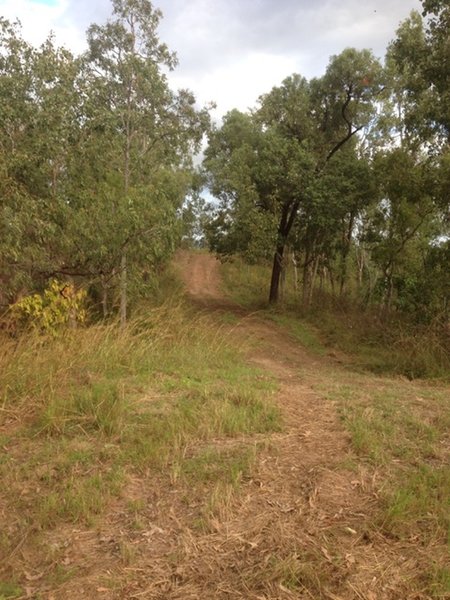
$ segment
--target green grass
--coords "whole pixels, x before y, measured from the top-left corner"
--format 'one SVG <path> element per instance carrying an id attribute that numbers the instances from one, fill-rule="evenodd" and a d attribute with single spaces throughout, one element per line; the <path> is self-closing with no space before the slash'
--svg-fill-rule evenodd
<path id="1" fill-rule="evenodd" d="M 335 381 L 325 378 L 316 386 L 332 400 L 338 402 L 338 406 L 344 422 L 351 433 L 354 447 L 360 455 L 374 464 L 386 466 L 391 464 L 393 460 L 403 460 L 415 465 L 418 461 L 433 462 L 444 460 L 445 448 L 443 444 L 449 430 L 450 406 L 448 399 L 448 392 L 445 388 L 417 386 L 392 379 L 365 379 L 363 375 L 345 375 L 347 382 L 343 382 L 343 377 L 336 374 Z"/>
<path id="2" fill-rule="evenodd" d="M 264 389 L 259 392 L 246 390 L 236 391 L 218 388 L 216 384 L 212 384 L 208 390 L 193 390 L 187 395 L 181 395 L 178 399 L 153 401 L 143 412 L 138 412 L 134 415 L 132 424 L 124 434 L 122 446 L 126 459 L 138 468 L 145 469 L 149 464 L 155 467 L 162 468 L 177 460 L 187 446 L 197 440 L 207 441 L 219 437 L 234 437 L 241 434 L 263 433 L 280 430 L 281 425 L 279 412 L 270 401 L 264 398 Z M 245 387 L 245 380 L 241 380 L 240 385 Z M 258 387 L 257 380 L 254 387 Z"/>
<path id="3" fill-rule="evenodd" d="M 301 346 L 305 347 L 313 353 L 319 356 L 324 356 L 327 352 L 319 333 L 311 324 L 291 314 L 281 314 L 274 312 L 270 314 L 270 318 L 276 323 L 284 327 L 295 340 L 299 342 Z"/>
<path id="4" fill-rule="evenodd" d="M 249 476 L 252 467 L 256 457 L 255 448 L 249 448 L 244 446 L 230 449 L 221 449 L 214 447 L 205 448 L 197 455 L 183 461 L 181 468 L 181 475 L 186 478 L 190 483 L 215 483 L 220 481 L 223 484 L 228 485 L 237 486 L 243 478 Z"/>
<path id="5" fill-rule="evenodd" d="M 27 333 L 16 340 L 5 338 L 0 351 L 0 424 L 2 431 L 0 450 L 0 502 L 5 508 L 0 526 L 0 554 L 12 557 L 0 566 L 8 575 L 5 581 L 16 580 L 22 585 L 23 572 L 13 550 L 24 541 L 27 548 L 39 548 L 47 532 L 57 531 L 66 524 L 79 528 L 100 526 L 114 503 L 122 502 L 123 491 L 131 477 L 163 476 L 169 485 L 179 479 L 188 485 L 205 486 L 202 515 L 207 520 L 212 513 L 222 511 L 251 469 L 255 459 L 255 444 L 251 436 L 281 430 L 281 416 L 271 399 L 275 386 L 271 378 L 257 369 L 245 365 L 243 356 L 229 338 L 226 327 L 205 315 L 199 316 L 180 302 L 155 309 L 148 308 L 145 315 L 134 319 L 124 329 L 113 323 L 65 332 L 64 336 L 49 338 Z M 55 560 L 36 553 L 36 560 L 46 566 L 47 585 L 56 586 Z M 235 451 L 222 451 L 220 441 L 239 437 Z M 11 597 L 20 587 L 4 583 L 0 596 Z M 125 541 L 121 553 L 124 565 L 133 560 Z M 65 577 L 77 577 L 69 568 Z M 134 523 L 139 527 L 139 517 L 136 513 Z"/>
<path id="6" fill-rule="evenodd" d="M 391 538 L 413 543 L 425 548 L 430 548 L 430 558 L 435 546 L 448 549 L 442 551 L 447 557 L 450 552 L 450 471 L 448 449 L 449 438 L 450 410 L 448 388 L 441 386 L 427 386 L 423 383 L 412 383 L 399 380 L 334 371 L 322 377 L 315 383 L 315 387 L 331 401 L 335 403 L 343 421 L 350 433 L 353 447 L 360 461 L 368 463 L 376 472 L 380 487 L 378 491 L 379 509 L 372 525 Z M 444 598 L 449 589 L 445 568 L 437 567 L 428 572 L 426 586 L 435 597 Z"/>
<path id="7" fill-rule="evenodd" d="M 254 310 L 267 307 L 270 278 L 270 268 L 269 264 L 257 265 L 259 264 L 250 265 L 237 258 L 227 261 L 222 264 L 221 273 L 223 278 L 224 288 L 234 301 L 241 305 Z"/>
<path id="8" fill-rule="evenodd" d="M 43 493 L 40 499 L 36 519 L 40 526 L 45 529 L 52 528 L 61 521 L 75 524 L 82 523 L 92 527 L 96 516 L 101 514 L 111 496 L 119 494 L 124 479 L 123 474 L 119 469 L 113 469 L 105 473 L 101 470 L 94 475 L 65 478 L 57 484 L 50 487 L 47 493 Z"/>
<path id="9" fill-rule="evenodd" d="M 0 581 L 0 600 L 8 600 L 12 599 L 17 598 L 23 595 L 23 589 L 19 586 L 14 583 L 10 582 L 4 582 Z"/>
<path id="10" fill-rule="evenodd" d="M 277 308 L 268 309 L 268 292 L 271 274 L 271 264 L 248 265 L 238 256 L 222 265 L 222 272 L 226 291 L 235 301 L 251 310 L 266 309 L 268 316 L 289 329 L 290 333 L 304 346 L 322 354 L 325 348 L 337 350 L 348 354 L 355 369 L 366 370 L 380 374 L 400 374 L 410 378 L 434 378 L 448 381 L 450 370 L 450 349 L 447 333 L 435 328 L 431 325 L 427 327 L 408 322 L 407 318 L 393 314 L 389 320 L 381 321 L 376 305 L 364 311 L 357 302 L 347 299 L 333 298 L 331 294 L 317 291 L 309 308 L 305 310 L 301 301 L 301 288 L 295 291 L 292 273 L 289 268 Z"/>
<path id="11" fill-rule="evenodd" d="M 433 538 L 436 534 L 443 533 L 448 541 L 450 552 L 450 468 L 446 467 L 435 468 L 422 464 L 401 477 L 393 489 L 388 491 L 385 498 L 385 518 L 383 524 L 384 528 L 398 536 L 408 535 L 416 529 L 427 532 L 429 537 Z"/>
<path id="12" fill-rule="evenodd" d="M 431 586 L 431 590 L 433 597 L 443 599 L 450 597 L 450 568 L 445 566 L 435 566 L 430 570 L 429 576 L 429 580 L 428 582 Z"/>
<path id="13" fill-rule="evenodd" d="M 379 374 L 399 374 L 411 379 L 422 378 L 448 380 L 450 371 L 450 350 L 443 336 L 431 327 L 426 328 L 403 321 L 399 317 L 383 322 L 374 311 L 363 311 L 356 305 L 349 304 L 343 308 L 315 307 L 306 317 L 321 333 L 321 338 L 324 344 L 344 352 L 350 356 L 355 369 L 366 370 Z"/>

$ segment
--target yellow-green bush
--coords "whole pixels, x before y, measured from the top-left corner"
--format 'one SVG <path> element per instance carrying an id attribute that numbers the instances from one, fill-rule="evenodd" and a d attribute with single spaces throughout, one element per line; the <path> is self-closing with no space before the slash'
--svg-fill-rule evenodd
<path id="1" fill-rule="evenodd" d="M 86 290 L 77 290 L 73 284 L 68 282 L 60 282 L 54 279 L 49 284 L 42 294 L 34 294 L 25 297 L 12 306 L 11 313 L 11 318 L 17 325 L 29 326 L 39 331 L 54 335 L 63 327 L 69 324 L 85 323 L 86 317 Z"/>

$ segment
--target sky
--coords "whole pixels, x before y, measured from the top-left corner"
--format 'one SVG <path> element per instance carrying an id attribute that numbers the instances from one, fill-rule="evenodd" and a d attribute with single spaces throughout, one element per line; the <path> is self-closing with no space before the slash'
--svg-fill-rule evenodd
<path id="1" fill-rule="evenodd" d="M 255 106 L 258 97 L 296 71 L 307 78 L 322 75 L 331 55 L 338 54 L 346 47 L 371 48 L 377 57 L 383 58 L 387 44 L 393 39 L 398 25 L 414 9 L 421 10 L 420 0 L 155 0 L 152 4 L 162 10 L 164 17 L 160 26 L 160 38 L 178 55 L 179 65 L 169 77 L 173 88 L 190 88 L 201 105 L 213 101 L 218 105 L 214 115 L 218 118 L 233 108 L 244 110 Z M 92 22 L 103 23 L 111 14 L 111 0 L 0 0 L 0 15 L 11 20 L 21 20 L 24 38 L 38 46 L 52 30 L 59 45 L 64 45 L 76 53 L 85 50 L 85 31 Z"/>

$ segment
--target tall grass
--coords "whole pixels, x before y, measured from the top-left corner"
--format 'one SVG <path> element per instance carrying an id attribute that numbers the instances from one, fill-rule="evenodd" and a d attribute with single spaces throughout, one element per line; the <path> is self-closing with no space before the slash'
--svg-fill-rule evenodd
<path id="1" fill-rule="evenodd" d="M 111 497 L 119 494 L 126 477 L 123 473 L 174 472 L 182 472 L 188 449 L 221 438 L 240 436 L 280 429 L 280 416 L 269 397 L 272 386 L 271 380 L 254 369 L 246 367 L 238 350 L 231 343 L 224 328 L 205 315 L 194 314 L 180 302 L 149 310 L 146 314 L 135 318 L 124 328 L 114 323 L 67 331 L 57 338 L 28 333 L 17 339 L 3 339 L 0 356 L 0 476 L 3 482 L 0 499 L 8 509 L 5 513 L 18 523 L 16 537 L 0 539 L 0 546 L 13 547 L 15 539 L 28 527 L 43 529 L 56 526 L 62 521 L 89 523 L 104 511 Z M 234 481 L 239 479 L 239 472 L 249 461 L 233 457 Z M 193 460 L 188 470 L 205 468 L 202 462 Z M 225 469 L 213 467 L 211 475 L 220 478 Z M 23 490 L 38 489 L 37 495 L 29 496 Z M 0 530 L 6 530 L 0 516 Z"/>
<path id="2" fill-rule="evenodd" d="M 211 324 L 206 317 L 189 318 L 185 308 L 180 305 L 153 309 L 144 317 L 136 318 L 123 329 L 116 324 L 98 325 L 83 329 L 67 330 L 58 338 L 41 336 L 34 333 L 23 335 L 18 340 L 2 339 L 0 358 L 0 375 L 1 405 L 5 410 L 16 411 L 25 410 L 29 416 L 48 415 L 48 426 L 53 426 L 59 431 L 83 414 L 91 424 L 102 430 L 102 423 L 109 414 L 111 422 L 121 420 L 119 408 L 130 401 L 130 390 L 137 392 L 139 385 L 150 378 L 152 383 L 175 374 L 178 379 L 184 376 L 194 380 L 198 373 L 231 365 L 234 351 L 228 347 L 223 331 L 219 329 L 211 330 Z"/>
<path id="3" fill-rule="evenodd" d="M 314 339 L 316 350 L 320 344 L 343 351 L 352 356 L 355 366 L 375 372 L 400 374 L 410 378 L 429 378 L 448 379 L 450 375 L 450 337 L 441 324 L 418 325 L 403 315 L 394 313 L 381 319 L 377 307 L 363 308 L 358 302 L 345 298 L 334 298 L 329 294 L 317 291 L 309 308 L 305 310 L 301 302 L 301 285 L 295 290 L 291 272 L 287 273 L 283 294 L 277 307 L 269 310 L 268 315 L 284 325 L 296 337 L 306 340 Z M 227 291 L 238 303 L 252 309 L 268 307 L 267 299 L 271 268 L 269 264 L 248 265 L 238 258 L 223 264 L 222 270 Z"/>

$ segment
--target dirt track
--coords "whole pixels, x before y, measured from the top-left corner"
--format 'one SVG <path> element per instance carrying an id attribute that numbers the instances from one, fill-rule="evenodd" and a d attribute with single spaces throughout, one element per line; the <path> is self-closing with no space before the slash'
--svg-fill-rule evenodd
<path id="1" fill-rule="evenodd" d="M 234 334 L 251 341 L 248 360 L 276 376 L 279 390 L 277 398 L 285 420 L 284 433 L 271 435 L 267 450 L 263 452 L 255 478 L 244 486 L 241 502 L 230 511 L 225 521 L 217 523 L 217 532 L 196 538 L 194 549 L 182 569 L 186 580 L 185 592 L 182 584 L 166 598 L 214 598 L 277 599 L 312 598 L 384 600 L 406 598 L 408 570 L 415 565 L 382 537 L 375 538 L 368 530 L 367 523 L 377 503 L 376 473 L 363 466 L 348 468 L 354 461 L 349 438 L 340 422 L 334 405 L 313 391 L 311 384 L 316 374 L 326 372 L 330 378 L 339 367 L 330 360 L 312 357 L 275 325 L 255 315 L 246 315 L 223 296 L 220 287 L 219 265 L 214 257 L 203 254 L 181 256 L 180 265 L 188 291 L 202 307 L 212 311 L 228 310 L 235 313 L 241 320 Z M 274 555 L 286 558 L 278 568 L 292 571 L 300 585 L 295 591 L 279 585 L 259 582 L 257 574 L 278 567 L 270 564 Z"/>

